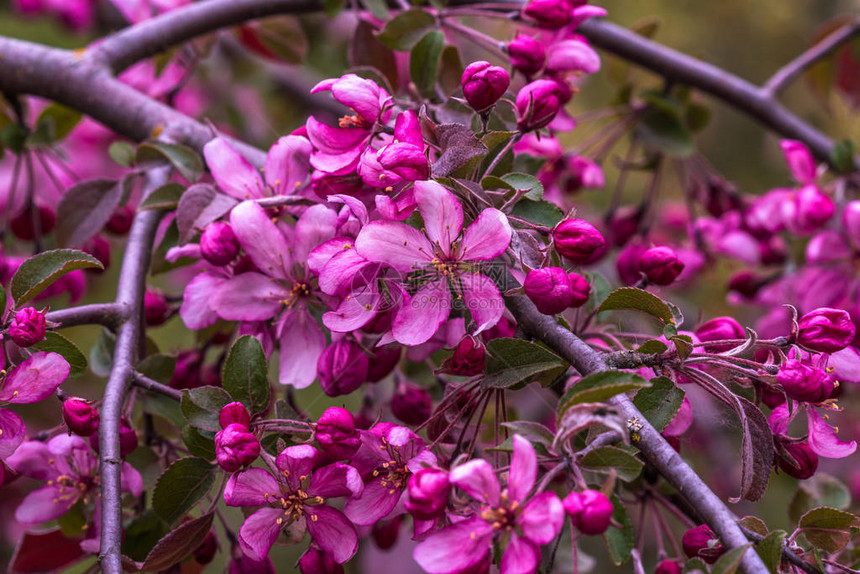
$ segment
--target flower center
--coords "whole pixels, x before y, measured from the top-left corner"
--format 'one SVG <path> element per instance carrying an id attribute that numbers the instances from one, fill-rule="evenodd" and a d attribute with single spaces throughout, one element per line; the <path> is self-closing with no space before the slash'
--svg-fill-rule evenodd
<path id="1" fill-rule="evenodd" d="M 368 123 L 361 117 L 357 113 L 352 115 L 346 115 L 338 119 L 338 123 L 339 127 L 344 128 L 365 128 L 369 127 Z"/>
<path id="2" fill-rule="evenodd" d="M 310 293 L 310 286 L 304 282 L 296 282 L 292 287 L 290 293 L 283 301 L 287 308 L 292 308 L 297 303 L 300 298 L 308 296 Z"/>
<path id="3" fill-rule="evenodd" d="M 404 488 L 412 473 L 403 463 L 399 463 L 393 459 L 385 463 L 373 471 L 373 476 L 376 477 L 382 476 L 380 483 L 383 487 L 388 488 L 390 496 Z"/>
<path id="4" fill-rule="evenodd" d="M 519 504 L 517 501 L 509 502 L 507 497 L 504 493 L 502 496 L 502 505 L 495 507 L 488 507 L 481 512 L 481 518 L 492 525 L 495 530 L 511 530 L 515 525 L 515 520 Z"/>

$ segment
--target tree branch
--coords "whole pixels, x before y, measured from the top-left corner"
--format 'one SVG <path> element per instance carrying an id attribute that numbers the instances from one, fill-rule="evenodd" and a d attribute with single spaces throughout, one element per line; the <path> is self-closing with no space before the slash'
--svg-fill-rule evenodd
<path id="1" fill-rule="evenodd" d="M 182 397 L 182 392 L 171 387 L 162 384 L 136 371 L 134 371 L 132 375 L 134 385 L 144 389 L 167 397 L 175 400 L 180 401 Z"/>
<path id="2" fill-rule="evenodd" d="M 860 19 L 856 19 L 834 31 L 823 39 L 781 68 L 766 81 L 761 88 L 762 92 L 772 97 L 776 96 L 792 82 L 795 78 L 812 65 L 832 52 L 860 32 Z"/>
<path id="3" fill-rule="evenodd" d="M 611 404 L 617 408 L 626 420 L 637 419 L 643 424 L 639 433 L 641 438 L 637 445 L 648 462 L 654 466 L 663 477 L 679 491 L 695 510 L 713 529 L 726 547 L 733 548 L 748 544 L 747 538 L 736 522 L 736 517 L 645 418 L 626 395 L 622 394 L 611 399 Z M 541 314 L 526 296 L 507 296 L 505 300 L 508 308 L 523 329 L 545 343 L 583 374 L 608 370 L 601 355 L 572 333 L 556 322 L 554 318 Z M 755 551 L 745 552 L 742 564 L 743 570 L 748 574 L 763 574 L 769 572 Z"/>
<path id="4" fill-rule="evenodd" d="M 82 325 L 95 324 L 114 329 L 118 327 L 122 320 L 123 315 L 121 307 L 115 303 L 102 303 L 85 305 L 52 311 L 46 314 L 47 321 L 60 324 L 58 328 L 64 328 Z"/>

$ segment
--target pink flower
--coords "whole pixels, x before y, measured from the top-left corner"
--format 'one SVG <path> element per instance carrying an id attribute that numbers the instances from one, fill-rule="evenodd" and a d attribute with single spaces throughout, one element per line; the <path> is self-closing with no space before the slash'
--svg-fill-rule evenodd
<path id="1" fill-rule="evenodd" d="M 425 446 L 423 439 L 408 428 L 388 423 L 380 423 L 368 431 L 361 431 L 362 444 L 350 461 L 365 479 L 364 490 L 360 495 L 347 502 L 344 512 L 356 525 L 371 525 L 390 514 L 400 502 L 411 476 L 422 468 L 436 466 L 436 457 Z"/>
<path id="2" fill-rule="evenodd" d="M 505 215 L 496 209 L 486 208 L 461 235 L 463 224 L 463 209 L 451 192 L 433 181 L 415 182 L 415 198 L 424 221 L 425 233 L 397 221 L 374 221 L 365 226 L 356 238 L 355 248 L 359 255 L 370 261 L 384 263 L 400 272 L 409 273 L 424 282 L 412 296 L 404 292 L 404 300 L 391 325 L 394 339 L 406 345 L 417 345 L 428 341 L 448 318 L 452 307 L 451 288 L 458 294 L 457 303 L 470 311 L 477 325 L 476 334 L 497 323 L 505 309 L 498 287 L 478 270 L 478 262 L 490 260 L 502 254 L 510 244 L 512 231 Z"/>
<path id="3" fill-rule="evenodd" d="M 581 492 L 574 491 L 568 494 L 562 502 L 565 511 L 571 518 L 573 525 L 584 534 L 591 535 L 598 535 L 604 533 L 609 527 L 613 511 L 613 505 L 607 496 L 599 491 L 588 489 Z"/>
<path id="4" fill-rule="evenodd" d="M 553 74 L 563 74 L 571 72 L 593 74 L 600 70 L 600 57 L 586 41 L 575 38 L 553 43 L 547 50 L 546 72 Z"/>
<path id="5" fill-rule="evenodd" d="M 487 559 L 494 541 L 508 540 L 500 565 L 501 574 L 536 572 L 540 562 L 540 546 L 551 542 L 562 529 L 565 515 L 561 502 L 553 492 L 544 492 L 529 496 L 534 486 L 538 467 L 536 455 L 533 446 L 525 439 L 516 434 L 513 438 L 513 452 L 506 490 L 502 492 L 493 468 L 486 460 L 475 459 L 451 469 L 449 481 L 470 495 L 476 502 L 475 512 L 470 516 L 430 535 L 415 548 L 413 557 L 430 574 L 460 572 L 480 564 Z"/>
<path id="6" fill-rule="evenodd" d="M 25 476 L 39 480 L 47 481 L 47 485 L 28 494 L 15 511 L 15 520 L 26 525 L 33 525 L 55 519 L 63 515 L 79 501 L 98 504 L 100 487 L 98 483 L 99 459 L 82 438 L 74 435 L 61 434 L 44 443 L 40 441 L 28 441 L 21 445 L 15 454 L 7 460 L 7 464 L 15 471 Z M 123 462 L 121 472 L 121 486 L 123 491 L 139 496 L 142 491 L 142 477 L 130 464 Z"/>
<path id="7" fill-rule="evenodd" d="M 816 176 L 816 164 L 814 159 L 808 148 L 802 142 L 791 140 L 782 140 L 780 145 L 792 175 L 796 181 L 802 184 L 810 184 L 814 183 Z"/>
<path id="8" fill-rule="evenodd" d="M 318 547 L 328 553 L 339 563 L 347 562 L 356 552 L 358 543 L 355 527 L 340 511 L 328 505 L 327 499 L 356 496 L 362 492 L 362 481 L 357 471 L 349 465 L 336 463 L 314 469 L 319 455 L 318 451 L 310 445 L 298 445 L 285 448 L 276 459 L 277 477 L 262 468 L 253 467 L 243 472 L 232 475 L 225 489 L 224 498 L 226 505 L 244 507 L 262 507 L 246 519 L 239 532 L 239 543 L 244 554 L 254 561 L 264 560 L 281 531 L 295 524 L 304 525 Z"/>
<path id="9" fill-rule="evenodd" d="M 849 456 L 855 452 L 857 447 L 856 441 L 845 442 L 839 439 L 835 431 L 818 413 L 815 407 L 807 404 L 803 407 L 795 405 L 790 415 L 788 401 L 774 408 L 767 421 L 775 437 L 779 440 L 791 439 L 787 435 L 789 424 L 800 411 L 805 410 L 807 415 L 807 425 L 808 435 L 807 440 L 812 451 L 819 456 L 827 458 L 843 458 Z"/>
<path id="10" fill-rule="evenodd" d="M 531 76 L 539 72 L 543 67 L 546 60 L 546 51 L 543 45 L 532 37 L 524 34 L 519 34 L 508 44 L 507 49 L 513 67 L 527 76 Z"/>
<path id="11" fill-rule="evenodd" d="M 814 351 L 825 353 L 833 353 L 841 350 L 848 346 L 855 337 L 856 329 L 849 314 L 845 310 L 823 307 L 805 314 L 798 322 L 797 344 Z"/>

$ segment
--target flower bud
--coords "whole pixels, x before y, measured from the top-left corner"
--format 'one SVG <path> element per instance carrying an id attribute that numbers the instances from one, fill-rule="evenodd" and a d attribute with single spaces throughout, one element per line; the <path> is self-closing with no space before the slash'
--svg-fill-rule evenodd
<path id="1" fill-rule="evenodd" d="M 574 491 L 567 495 L 562 502 L 565 511 L 571 518 L 573 524 L 581 533 L 589 535 L 600 535 L 608 529 L 613 511 L 613 506 L 610 500 L 601 492 L 589 489 L 581 492 Z"/>
<path id="2" fill-rule="evenodd" d="M 31 241 L 37 236 L 37 232 L 40 237 L 48 234 L 54 229 L 56 221 L 56 216 L 54 210 L 46 206 L 40 205 L 36 217 L 34 218 L 31 208 L 24 209 L 21 213 L 11 219 L 10 224 L 10 228 L 14 235 L 22 240 Z"/>
<path id="3" fill-rule="evenodd" d="M 511 64 L 516 70 L 527 76 L 531 76 L 537 74 L 544 66 L 546 59 L 546 51 L 543 45 L 532 37 L 524 34 L 519 34 L 508 44 L 507 48 Z"/>
<path id="4" fill-rule="evenodd" d="M 207 534 L 203 541 L 193 552 L 193 557 L 197 563 L 204 565 L 211 563 L 215 555 L 219 548 L 219 543 L 214 531 L 210 530 Z"/>
<path id="5" fill-rule="evenodd" d="M 567 274 L 570 281 L 572 297 L 570 307 L 575 308 L 582 306 L 588 301 L 591 293 L 591 287 L 586 278 L 576 273 L 572 272 Z"/>
<path id="6" fill-rule="evenodd" d="M 822 307 L 806 314 L 798 322 L 797 344 L 813 351 L 825 353 L 833 353 L 841 350 L 848 346 L 854 339 L 856 330 L 848 312 L 838 309 Z"/>
<path id="7" fill-rule="evenodd" d="M 801 184 L 809 184 L 814 182 L 816 175 L 816 164 L 814 159 L 808 148 L 802 142 L 791 140 L 782 140 L 781 145 L 785 159 L 791 172 L 793 177 Z"/>
<path id="8" fill-rule="evenodd" d="M 715 341 L 733 339 L 746 339 L 746 333 L 743 327 L 734 319 L 730 317 L 725 316 L 715 318 L 704 323 L 697 328 L 695 332 L 701 342 Z M 720 353 L 731 349 L 734 345 L 728 344 L 721 345 L 708 345 L 704 347 L 706 351 L 714 353 Z"/>
<path id="9" fill-rule="evenodd" d="M 416 520 L 432 520 L 441 516 L 447 506 L 451 487 L 447 473 L 441 470 L 432 468 L 423 468 L 411 476 L 407 485 L 407 491 L 408 497 L 405 502 L 406 509 Z"/>
<path id="10" fill-rule="evenodd" d="M 778 407 L 786 402 L 786 394 L 775 388 L 768 385 L 761 385 L 760 390 L 761 401 L 767 406 L 772 409 Z"/>
<path id="11" fill-rule="evenodd" d="M 542 314 L 552 315 L 562 312 L 570 306 L 573 300 L 573 293 L 568 275 L 561 267 L 545 267 L 545 268 L 530 270 L 523 284 L 525 293 Z"/>
<path id="12" fill-rule="evenodd" d="M 171 310 L 163 293 L 159 291 L 148 290 L 144 296 L 144 306 L 145 322 L 148 327 L 153 327 L 161 325 L 167 321 L 171 314 Z"/>
<path id="13" fill-rule="evenodd" d="M 123 459 L 139 447 L 139 442 L 136 433 L 127 420 L 123 417 L 120 421 L 120 455 Z M 99 451 L 99 437 L 98 433 L 90 435 L 89 442 L 91 447 L 98 455 Z"/>
<path id="14" fill-rule="evenodd" d="M 860 200 L 855 200 L 847 203 L 843 209 L 842 214 L 842 224 L 843 230 L 849 242 L 854 249 L 860 249 Z"/>
<path id="15" fill-rule="evenodd" d="M 9 329 L 9 335 L 13 342 L 20 347 L 28 347 L 41 341 L 45 338 L 46 330 L 46 322 L 45 315 L 32 307 L 26 307 L 16 312 L 11 322 Z"/>
<path id="16" fill-rule="evenodd" d="M 320 450 L 330 458 L 337 460 L 346 459 L 352 456 L 358 449 L 361 443 L 359 432 L 356 428 L 354 417 L 348 410 L 338 407 L 329 407 L 318 420 L 316 426 L 315 437 Z"/>
<path id="17" fill-rule="evenodd" d="M 728 290 L 734 292 L 744 297 L 750 299 L 754 297 L 762 287 L 766 284 L 767 280 L 758 276 L 754 273 L 750 271 L 739 271 L 730 278 L 728 284 Z"/>
<path id="18" fill-rule="evenodd" d="M 219 421 L 220 425 L 223 429 L 232 424 L 238 424 L 244 427 L 246 430 L 250 428 L 250 415 L 246 407 L 240 402 L 231 402 L 223 407 L 219 414 Z"/>
<path id="19" fill-rule="evenodd" d="M 442 368 L 442 372 L 465 377 L 477 375 L 483 372 L 486 360 L 485 348 L 481 341 L 475 337 L 467 334 L 457 345 L 454 350 L 454 354 L 443 363 Z"/>
<path id="20" fill-rule="evenodd" d="M 585 157 L 581 156 L 571 156 L 567 162 L 567 177 L 564 188 L 569 193 L 574 193 L 582 189 L 598 189 L 605 187 L 605 179 L 603 171 L 600 165 Z"/>
<path id="21" fill-rule="evenodd" d="M 834 381 L 824 370 L 806 365 L 795 359 L 788 359 L 780 367 L 776 377 L 777 383 L 781 386 L 788 397 L 802 402 L 819 403 L 830 397 L 835 387 Z"/>
<path id="22" fill-rule="evenodd" d="M 213 265 L 220 266 L 226 265 L 235 259 L 239 251 L 240 247 L 237 239 L 230 225 L 224 222 L 216 222 L 208 224 L 202 234 L 200 240 L 200 245 L 201 255 L 205 260 Z"/>
<path id="23" fill-rule="evenodd" d="M 590 223 L 581 219 L 566 219 L 559 223 L 552 231 L 552 236 L 555 248 L 559 254 L 575 262 L 582 262 L 587 260 L 606 243 L 601 233 Z"/>
<path id="24" fill-rule="evenodd" d="M 91 436 L 97 432 L 99 425 L 99 414 L 97 410 L 92 407 L 88 401 L 76 398 L 70 398 L 63 402 L 63 417 L 66 424 L 70 431 L 79 436 L 86 437 Z"/>
<path id="25" fill-rule="evenodd" d="M 663 560 L 658 563 L 655 569 L 654 574 L 682 574 L 682 568 L 680 564 L 676 561 L 666 559 L 668 560 Z"/>
<path id="26" fill-rule="evenodd" d="M 173 374 L 169 382 L 169 386 L 175 389 L 189 389 L 198 387 L 201 383 L 201 371 L 202 355 L 196 350 L 186 350 L 178 353 L 176 366 Z"/>
<path id="27" fill-rule="evenodd" d="M 701 525 L 685 532 L 682 539 L 682 544 L 684 552 L 689 558 L 699 557 L 709 564 L 713 564 L 726 551 L 711 529 L 706 525 Z"/>
<path id="28" fill-rule="evenodd" d="M 640 270 L 645 274 L 649 281 L 657 285 L 665 286 L 672 284 L 684 268 L 684 264 L 678 257 L 674 250 L 665 246 L 660 246 L 649 249 L 642 254 L 639 265 Z"/>
<path id="29" fill-rule="evenodd" d="M 818 468 L 819 458 L 807 442 L 800 442 L 798 443 L 788 443 L 783 445 L 784 453 L 778 451 L 777 461 L 778 467 L 791 477 L 802 480 L 812 477 Z"/>
<path id="30" fill-rule="evenodd" d="M 510 79 L 508 73 L 504 68 L 492 65 L 485 61 L 479 61 L 471 64 L 465 68 L 461 80 L 464 96 L 472 108 L 478 112 L 483 112 L 493 106 L 504 94 L 510 84 Z"/>
<path id="31" fill-rule="evenodd" d="M 81 250 L 93 256 L 101 262 L 105 271 L 110 267 L 111 259 L 111 246 L 109 241 L 101 235 L 97 235 L 86 242 L 81 248 Z M 97 268 L 90 268 L 85 271 L 97 274 L 104 272 Z"/>
<path id="32" fill-rule="evenodd" d="M 342 565 L 337 563 L 332 555 L 320 549 L 314 545 L 311 545 L 299 560 L 298 565 L 301 574 L 342 574 L 344 570 Z"/>
<path id="33" fill-rule="evenodd" d="M 515 102 L 518 116 L 518 129 L 524 132 L 538 130 L 552 122 L 561 107 L 561 95 L 559 86 L 555 81 L 544 79 L 539 79 L 525 86 L 519 91 Z"/>
<path id="34" fill-rule="evenodd" d="M 565 26 L 570 22 L 571 14 L 571 6 L 564 0 L 530 0 L 523 11 L 524 15 L 534 21 L 538 27 L 552 30 L 556 30 Z"/>
<path id="35" fill-rule="evenodd" d="M 229 574 L 275 574 L 274 566 L 270 558 L 267 557 L 260 561 L 254 560 L 238 551 L 238 556 L 235 556 L 238 546 L 235 546 L 234 557 L 231 561 L 229 567 Z"/>
<path id="36" fill-rule="evenodd" d="M 317 372 L 323 390 L 329 396 L 337 396 L 351 393 L 360 387 L 367 379 L 369 367 L 369 361 L 367 356 L 356 343 L 348 339 L 341 339 L 326 348 L 318 359 Z"/>
<path id="37" fill-rule="evenodd" d="M 835 205 L 833 200 L 814 186 L 808 185 L 795 193 L 793 200 L 787 207 L 790 216 L 787 222 L 788 229 L 797 235 L 809 235 L 823 226 L 835 214 Z"/>
<path id="38" fill-rule="evenodd" d="M 219 466 L 227 472 L 234 472 L 254 462 L 260 454 L 260 445 L 256 437 L 248 431 L 247 427 L 234 423 L 229 425 L 223 430 L 218 432 L 215 437 L 216 457 Z"/>
<path id="39" fill-rule="evenodd" d="M 127 234 L 130 231 L 135 213 L 133 209 L 127 206 L 121 206 L 116 208 L 111 216 L 105 224 L 105 230 L 113 234 L 122 236 Z"/>
<path id="40" fill-rule="evenodd" d="M 391 401 L 391 409 L 394 416 L 407 424 L 414 425 L 419 425 L 425 422 L 429 418 L 432 413 L 433 406 L 432 399 L 428 391 L 420 386 L 409 383 L 402 383 L 398 388 Z"/>
<path id="41" fill-rule="evenodd" d="M 393 372 L 401 358 L 401 347 L 396 344 L 379 348 L 375 348 L 373 356 L 369 360 L 369 365 L 367 378 L 367 382 L 374 383 L 379 382 Z"/>
<path id="42" fill-rule="evenodd" d="M 371 532 L 371 537 L 378 548 L 382 550 L 389 550 L 396 544 L 399 537 L 400 528 L 402 520 L 402 514 L 390 519 L 382 519 L 377 521 L 373 526 Z"/>

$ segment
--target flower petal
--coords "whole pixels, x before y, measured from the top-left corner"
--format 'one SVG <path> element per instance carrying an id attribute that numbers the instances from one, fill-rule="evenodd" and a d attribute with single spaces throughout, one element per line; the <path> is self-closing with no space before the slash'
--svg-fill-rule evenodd
<path id="1" fill-rule="evenodd" d="M 290 385 L 296 388 L 304 388 L 312 384 L 316 377 L 318 360 L 326 346 L 326 337 L 316 320 L 306 312 L 297 312 L 292 314 L 285 315 L 280 340 L 279 363 L 279 383 L 286 385 Z"/>
<path id="2" fill-rule="evenodd" d="M 360 255 L 369 260 L 384 263 L 402 272 L 410 272 L 431 261 L 433 257 L 433 248 L 426 236 L 419 231 L 403 223 L 392 221 L 374 221 L 365 226 L 361 231 L 356 239 L 355 248 Z"/>
<path id="3" fill-rule="evenodd" d="M 325 505 L 305 506 L 305 512 L 308 519 L 307 524 L 308 531 L 315 542 L 321 549 L 331 554 L 337 563 L 345 563 L 355 555 L 358 547 L 358 540 L 356 531 L 354 526 L 340 511 Z"/>
<path id="4" fill-rule="evenodd" d="M 359 329 L 364 326 L 377 316 L 380 307 L 384 300 L 376 285 L 368 285 L 354 291 L 344 298 L 336 310 L 325 313 L 322 318 L 324 326 L 332 331 L 345 333 Z"/>
<path id="5" fill-rule="evenodd" d="M 143 488 L 143 482 L 141 474 L 127 462 L 123 462 L 121 469 L 121 488 L 122 492 L 127 492 L 136 497 L 141 495 Z"/>
<path id="6" fill-rule="evenodd" d="M 266 558 L 272 546 L 280 533 L 281 525 L 276 521 L 283 516 L 283 511 L 276 508 L 263 508 L 246 518 L 239 531 L 239 540 L 242 551 L 253 560 L 261 561 Z"/>
<path id="7" fill-rule="evenodd" d="M 513 451 L 508 479 L 508 492 L 512 501 L 522 502 L 527 497 L 534 485 L 537 471 L 537 460 L 534 448 L 528 440 L 519 435 L 513 435 Z"/>
<path id="8" fill-rule="evenodd" d="M 392 322 L 392 332 L 396 340 L 405 345 L 419 345 L 429 340 L 449 316 L 451 309 L 451 295 L 447 282 L 444 278 L 424 284 L 409 300 L 405 301 Z"/>
<path id="9" fill-rule="evenodd" d="M 268 277 L 259 273 L 249 272 L 238 275 L 219 284 L 217 289 L 210 293 L 210 305 L 219 317 L 227 320 L 248 321 L 262 321 L 274 317 L 283 307 L 283 300 L 289 295 L 288 291 Z"/>
<path id="10" fill-rule="evenodd" d="M 15 520 L 25 525 L 35 525 L 58 518 L 67 512 L 78 500 L 76 496 L 61 497 L 59 490 L 56 486 L 46 486 L 28 494 L 15 510 Z"/>
<path id="11" fill-rule="evenodd" d="M 446 574 L 463 571 L 479 563 L 484 559 L 491 548 L 492 526 L 476 515 L 430 535 L 414 549 L 413 558 L 425 571 L 431 574 Z"/>
<path id="12" fill-rule="evenodd" d="M 500 574 L 530 574 L 536 572 L 540 561 L 540 551 L 533 543 L 514 534 L 512 536 L 503 556 L 500 568 Z"/>
<path id="13" fill-rule="evenodd" d="M 283 234 L 260 206 L 256 202 L 246 201 L 236 206 L 229 215 L 233 231 L 239 243 L 260 271 L 271 277 L 280 278 L 287 278 L 287 271 L 292 267 L 292 261 L 289 257 L 289 247 Z"/>
<path id="14" fill-rule="evenodd" d="M 218 315 L 212 307 L 212 295 L 227 278 L 209 273 L 200 273 L 189 282 L 184 291 L 183 301 L 179 313 L 188 328 L 194 330 L 202 329 L 215 324 L 218 319 Z"/>
<path id="15" fill-rule="evenodd" d="M 465 273 L 459 275 L 458 279 L 462 288 L 464 302 L 477 326 L 473 334 L 478 334 L 496 325 L 504 313 L 505 305 L 497 286 L 489 277 L 480 273 Z"/>
<path id="16" fill-rule="evenodd" d="M 460 234 L 463 224 L 463 214 L 462 207 L 454 195 L 447 189 L 434 181 L 417 181 L 414 185 L 414 193 L 418 208 L 424 221 L 426 233 L 432 243 L 438 245 L 443 253 L 450 256 L 452 243 Z"/>
<path id="17" fill-rule="evenodd" d="M 274 191 L 276 195 L 290 195 L 300 188 L 307 182 L 310 170 L 310 158 L 312 151 L 312 147 L 308 139 L 298 136 L 289 135 L 280 138 L 269 150 L 265 164 L 265 180 Z"/>
<path id="18" fill-rule="evenodd" d="M 492 467 L 488 462 L 482 459 L 473 459 L 452 469 L 449 475 L 450 482 L 456 486 L 464 490 L 475 499 L 494 506 L 498 506 L 500 497 L 500 488 L 498 480 Z"/>
<path id="19" fill-rule="evenodd" d="M 293 240 L 291 245 L 292 261 L 299 262 L 306 261 L 310 252 L 317 246 L 334 237 L 337 218 L 337 212 L 323 205 L 318 204 L 310 207 L 301 215 L 296 224 Z"/>
<path id="20" fill-rule="evenodd" d="M 0 395 L 0 400 L 15 404 L 24 404 L 33 403 L 43 400 L 52 395 L 63 382 L 68 378 L 70 371 L 70 365 L 60 354 L 49 352 L 36 352 L 13 369 L 7 376 Z"/>
<path id="21" fill-rule="evenodd" d="M 542 492 L 531 499 L 526 505 L 517 519 L 517 524 L 521 527 L 526 538 L 538 545 L 547 544 L 555 538 L 563 527 L 565 515 L 563 506 L 557 495 L 551 492 Z"/>
<path id="22" fill-rule="evenodd" d="M 830 458 L 843 458 L 852 454 L 856 451 L 857 445 L 856 441 L 845 442 L 839 439 L 834 429 L 828 423 L 823 420 L 813 407 L 807 408 L 808 426 L 808 442 L 813 451 L 820 456 Z"/>
<path id="23" fill-rule="evenodd" d="M 357 470 L 349 465 L 341 463 L 334 463 L 315 470 L 310 481 L 307 492 L 310 497 L 321 496 L 325 498 L 336 497 L 355 496 L 361 494 L 363 487 L 363 483 Z"/>
<path id="24" fill-rule="evenodd" d="M 219 188 L 227 194 L 239 200 L 260 198 L 264 197 L 262 178 L 257 170 L 223 138 L 217 137 L 206 144 L 203 151 L 206 162 Z"/>
<path id="25" fill-rule="evenodd" d="M 30 440 L 22 443 L 13 454 L 6 459 L 6 464 L 16 472 L 24 476 L 42 481 L 52 479 L 59 474 L 52 462 L 54 456 L 50 451 L 48 445 L 40 441 Z"/>
<path id="26" fill-rule="evenodd" d="M 276 465 L 284 474 L 291 490 L 297 490 L 301 487 L 302 477 L 310 476 L 317 461 L 319 453 L 317 449 L 309 445 L 296 445 L 285 448 L 276 459 Z"/>
<path id="27" fill-rule="evenodd" d="M 512 236 L 512 230 L 506 216 L 500 210 L 489 208 L 482 211 L 470 226 L 465 230 L 462 242 L 462 252 L 459 258 L 464 261 L 479 260 L 490 260 L 502 254 L 509 247 Z"/>
<path id="28" fill-rule="evenodd" d="M 267 504 L 272 496 L 276 496 L 281 492 L 278 482 L 272 474 L 262 468 L 252 467 L 243 472 L 235 473 L 229 478 L 224 491 L 224 502 L 229 506 L 261 506 Z"/>
<path id="29" fill-rule="evenodd" d="M 348 501 L 345 506 L 344 511 L 351 521 L 358 525 L 372 525 L 389 514 L 396 506 L 404 488 L 392 488 L 391 486 L 382 484 L 383 477 L 378 477 L 365 484 L 362 492 L 359 496 Z"/>
<path id="30" fill-rule="evenodd" d="M 23 441 L 25 437 L 25 426 L 21 417 L 14 412 L 8 409 L 0 409 L 0 461 L 7 459 L 12 455 Z"/>

